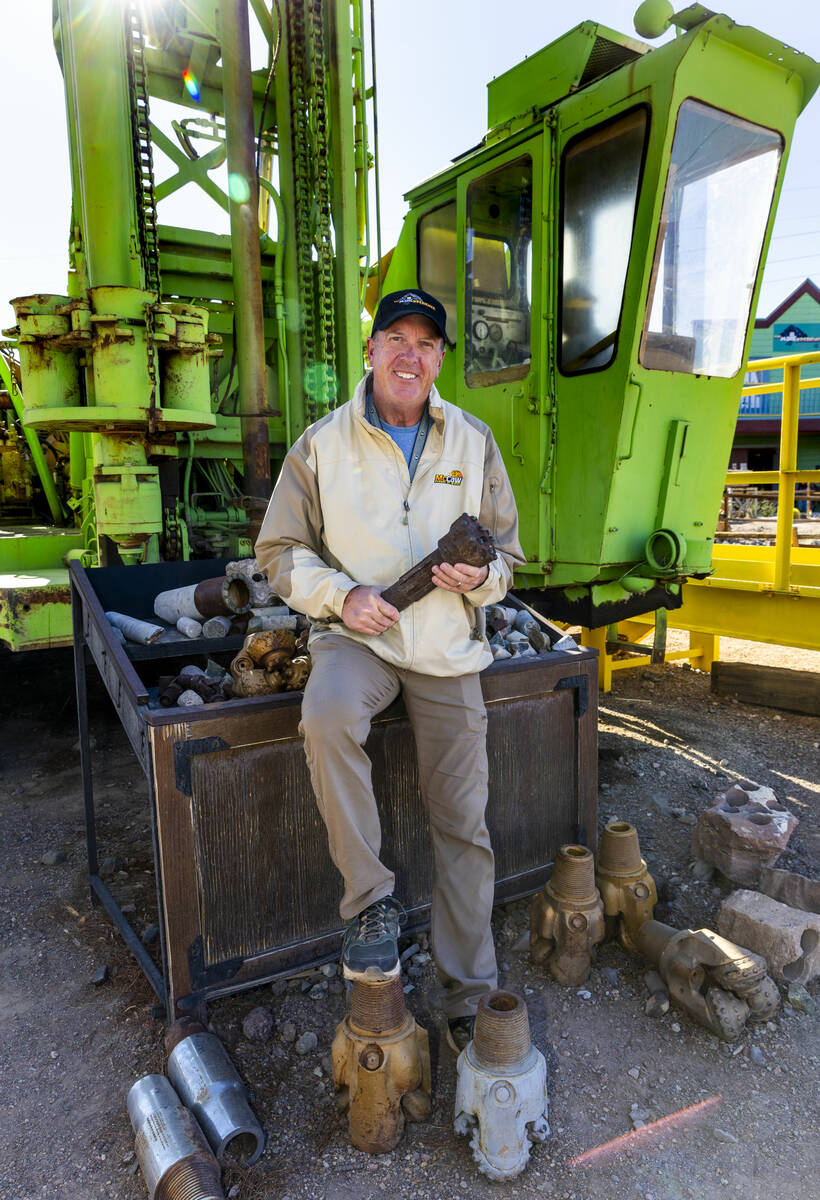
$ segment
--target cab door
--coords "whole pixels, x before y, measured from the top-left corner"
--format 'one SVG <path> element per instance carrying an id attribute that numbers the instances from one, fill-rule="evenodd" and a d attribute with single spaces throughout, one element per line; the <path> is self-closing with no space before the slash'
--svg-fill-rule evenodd
<path id="1" fill-rule="evenodd" d="M 464 173 L 458 181 L 459 254 L 463 285 L 459 290 L 456 350 L 456 392 L 458 403 L 491 426 L 509 474 L 518 507 L 520 536 L 527 559 L 539 571 L 545 502 L 540 490 L 547 450 L 546 423 L 541 401 L 542 387 L 541 282 L 543 189 L 542 182 L 542 139 L 536 136 Z"/>

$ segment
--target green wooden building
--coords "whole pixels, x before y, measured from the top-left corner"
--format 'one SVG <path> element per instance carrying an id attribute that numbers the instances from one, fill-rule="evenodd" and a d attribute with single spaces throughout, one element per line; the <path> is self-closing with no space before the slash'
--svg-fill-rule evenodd
<path id="1" fill-rule="evenodd" d="M 747 383 L 781 381 L 783 371 L 754 371 L 754 360 L 784 355 L 820 351 L 820 289 L 808 278 L 765 317 L 756 319 L 750 346 Z M 782 397 L 779 393 L 742 396 L 730 461 L 730 469 L 768 470 L 777 469 Z M 802 378 L 818 378 L 818 387 L 801 391 L 797 469 L 820 469 L 820 363 L 803 369 Z"/>

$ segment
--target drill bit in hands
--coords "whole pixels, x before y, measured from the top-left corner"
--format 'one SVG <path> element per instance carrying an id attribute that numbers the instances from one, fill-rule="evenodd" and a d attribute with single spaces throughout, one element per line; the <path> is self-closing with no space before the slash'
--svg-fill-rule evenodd
<path id="1" fill-rule="evenodd" d="M 438 541 L 437 548 L 381 593 L 381 598 L 401 612 L 434 589 L 432 568 L 446 562 L 451 565 L 462 563 L 475 567 L 487 566 L 497 556 L 492 535 L 479 524 L 476 518 L 465 513 L 452 524 L 449 531 Z"/>

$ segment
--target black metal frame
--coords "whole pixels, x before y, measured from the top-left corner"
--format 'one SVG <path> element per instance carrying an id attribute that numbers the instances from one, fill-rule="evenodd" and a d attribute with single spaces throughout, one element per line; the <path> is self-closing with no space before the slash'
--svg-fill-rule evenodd
<path id="1" fill-rule="evenodd" d="M 79 733 L 79 744 L 84 804 L 88 871 L 92 903 L 101 905 L 111 918 L 160 1001 L 164 1014 L 166 1006 L 165 980 L 167 969 L 164 923 L 159 920 L 162 968 L 161 973 L 99 873 L 96 820 L 93 787 L 91 750 L 88 720 L 88 702 L 86 664 L 88 659 L 92 660 L 85 639 L 83 621 L 83 609 L 75 578 L 72 574 L 71 591 L 74 663 Z M 158 902 L 162 905 L 162 878 L 157 844 L 156 811 L 153 783 L 149 772 L 145 772 L 149 787 L 149 809 Z"/>

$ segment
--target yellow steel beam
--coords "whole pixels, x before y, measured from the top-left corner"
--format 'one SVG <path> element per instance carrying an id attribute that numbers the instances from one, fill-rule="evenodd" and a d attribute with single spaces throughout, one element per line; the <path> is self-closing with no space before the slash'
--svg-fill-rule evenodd
<path id="1" fill-rule="evenodd" d="M 667 614 L 669 627 L 750 640 L 820 651 L 820 589 L 815 589 L 812 597 L 768 591 L 744 590 L 719 586 L 710 581 L 691 581 L 683 586 L 683 607 Z"/>
<path id="2" fill-rule="evenodd" d="M 782 391 L 783 384 L 781 380 L 770 383 L 753 384 L 745 385 L 741 390 L 741 396 L 747 396 L 765 394 L 772 394 Z M 816 388 L 820 382 L 817 378 L 809 378 L 800 382 L 799 386 L 801 391 Z M 781 415 L 776 413 L 768 414 L 762 413 L 757 415 L 758 417 L 775 416 Z"/>
<path id="3" fill-rule="evenodd" d="M 784 365 L 784 378 L 779 465 L 781 479 L 778 485 L 777 532 L 775 547 L 775 561 L 774 582 L 776 591 L 788 591 L 791 555 L 791 542 L 795 489 L 795 482 L 790 473 L 796 471 L 798 432 L 800 364 L 787 361 Z"/>
<path id="4" fill-rule="evenodd" d="M 731 471 L 727 476 L 727 481 L 725 486 L 729 488 L 743 484 L 778 484 L 782 476 L 791 476 L 794 482 L 820 482 L 820 470 L 798 470 L 792 471 Z"/>
<path id="5" fill-rule="evenodd" d="M 775 356 L 764 359 L 756 359 L 746 364 L 748 369 L 756 370 L 778 369 L 783 368 L 784 363 L 793 362 L 799 365 L 808 365 L 820 362 L 820 351 L 814 351 L 795 355 Z"/>

